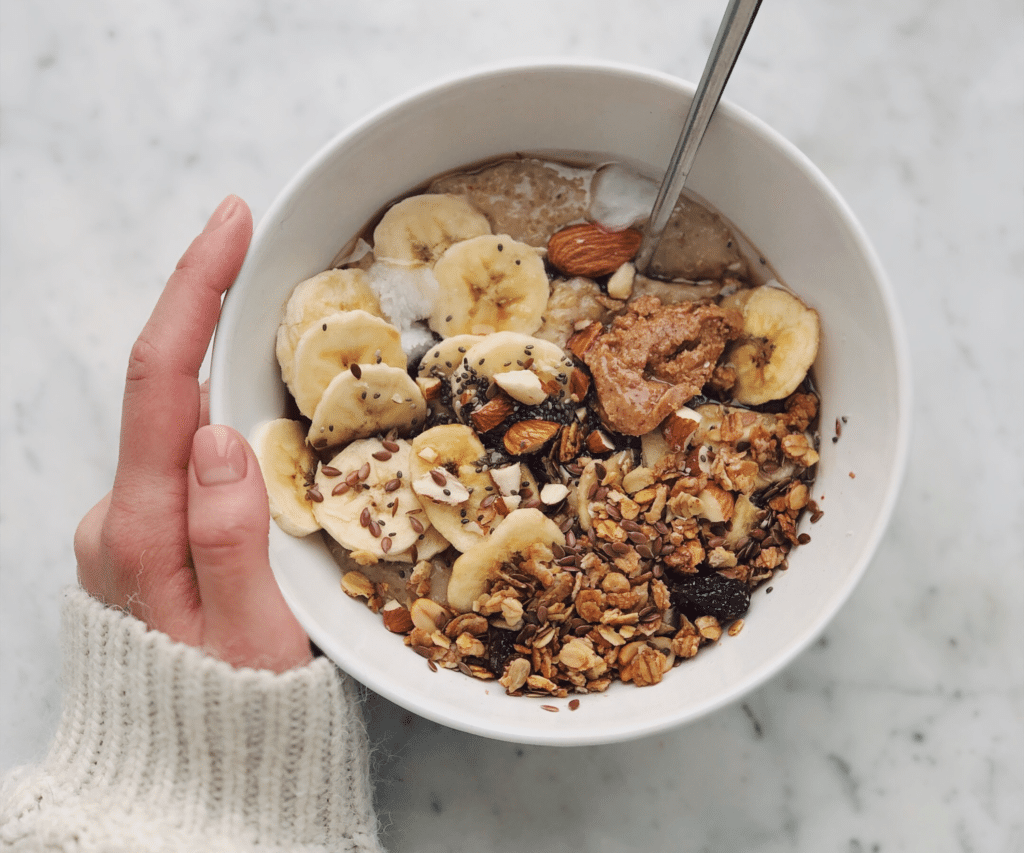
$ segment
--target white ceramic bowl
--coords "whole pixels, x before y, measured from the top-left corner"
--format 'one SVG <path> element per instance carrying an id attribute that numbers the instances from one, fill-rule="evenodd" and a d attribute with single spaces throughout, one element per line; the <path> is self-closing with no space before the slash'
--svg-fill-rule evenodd
<path id="1" fill-rule="evenodd" d="M 909 432 L 908 357 L 890 286 L 862 229 L 832 186 L 798 150 L 759 120 L 722 102 L 704 140 L 687 184 L 747 234 L 791 287 L 821 313 L 824 337 L 815 369 L 823 401 L 821 462 L 814 493 L 826 515 L 810 529 L 814 541 L 793 553 L 789 569 L 772 580 L 773 595 L 756 592 L 742 634 L 724 639 L 674 670 L 658 686 L 640 689 L 615 683 L 606 693 L 583 696 L 579 710 L 569 712 L 566 700 L 551 700 L 562 712 L 544 712 L 540 700 L 506 697 L 501 687 L 447 671 L 433 672 L 369 611 L 340 591 L 338 570 L 318 534 L 299 541 L 271 526 L 271 562 L 286 599 L 316 644 L 343 669 L 381 695 L 420 715 L 457 729 L 502 740 L 538 744 L 578 745 L 620 741 L 672 728 L 733 701 L 778 672 L 815 638 L 842 605 L 866 569 L 891 513 L 903 471 Z M 640 163 L 657 176 L 668 160 L 693 92 L 693 85 L 659 73 L 624 66 L 575 62 L 520 63 L 461 76 L 391 103 L 336 137 L 290 181 L 258 227 L 242 272 L 226 297 L 212 359 L 211 417 L 249 435 L 258 423 L 284 414 L 286 394 L 274 355 L 275 332 L 293 285 L 326 268 L 340 248 L 385 204 L 440 172 L 500 154 L 519 151 L 597 152 Z M 839 443 L 830 442 L 834 420 L 847 417 Z"/>

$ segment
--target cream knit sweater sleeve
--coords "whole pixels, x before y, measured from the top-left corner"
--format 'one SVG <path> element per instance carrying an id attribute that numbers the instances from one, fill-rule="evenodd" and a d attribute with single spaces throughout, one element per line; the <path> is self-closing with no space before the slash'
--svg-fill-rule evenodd
<path id="1" fill-rule="evenodd" d="M 369 780 L 367 742 L 354 684 L 324 658 L 283 674 L 234 668 L 148 628 L 143 623 L 76 590 L 68 593 L 64 607 L 65 699 L 62 717 L 50 753 L 39 765 L 11 771 L 0 788 L 0 847 L 6 850 L 57 851 L 311 851 L 380 852 Z"/>

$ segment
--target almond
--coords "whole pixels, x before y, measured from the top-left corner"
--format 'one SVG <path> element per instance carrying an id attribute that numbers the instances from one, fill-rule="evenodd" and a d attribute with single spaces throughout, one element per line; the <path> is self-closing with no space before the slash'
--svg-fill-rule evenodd
<path id="1" fill-rule="evenodd" d="M 662 426 L 662 432 L 672 452 L 679 452 L 687 447 L 689 437 L 695 432 L 700 423 L 699 419 L 695 420 L 690 417 L 682 416 L 679 412 L 690 412 L 686 408 L 677 412 L 673 412 L 667 417 Z"/>
<path id="2" fill-rule="evenodd" d="M 732 517 L 734 509 L 734 499 L 731 493 L 714 484 L 708 484 L 699 494 L 697 498 L 701 505 L 701 514 L 713 523 L 720 522 L 728 522 Z"/>
<path id="3" fill-rule="evenodd" d="M 410 619 L 417 628 L 430 632 L 444 628 L 451 617 L 450 613 L 441 605 L 428 598 L 417 598 L 410 606 Z"/>
<path id="4" fill-rule="evenodd" d="M 623 264 L 631 260 L 638 250 L 642 239 L 641 231 L 632 228 L 621 231 L 607 231 L 590 222 L 566 227 L 553 235 L 548 244 L 548 260 L 560 271 L 568 276 L 597 277 L 614 273 Z"/>
<path id="5" fill-rule="evenodd" d="M 342 576 L 341 583 L 342 588 L 345 593 L 354 598 L 362 597 L 369 599 L 375 594 L 375 588 L 372 582 L 364 575 L 360 572 L 353 570 Z"/>
<path id="6" fill-rule="evenodd" d="M 578 368 L 576 368 L 570 373 L 569 380 L 569 392 L 570 400 L 575 403 L 579 403 L 583 401 L 590 387 L 590 378 L 586 373 Z"/>
<path id="7" fill-rule="evenodd" d="M 537 452 L 559 432 L 560 425 L 554 422 L 534 419 L 528 419 L 514 424 L 504 435 L 504 446 L 511 455 L 519 455 Z"/>
<path id="8" fill-rule="evenodd" d="M 586 437 L 586 446 L 591 453 L 600 454 L 606 453 L 614 449 L 614 445 L 608 437 L 600 430 L 594 430 Z"/>
<path id="9" fill-rule="evenodd" d="M 562 387 L 557 378 L 541 379 L 541 385 L 546 397 L 557 397 L 561 395 L 562 391 Z"/>
<path id="10" fill-rule="evenodd" d="M 503 423 L 513 410 L 512 400 L 506 394 L 498 394 L 483 406 L 471 414 L 471 419 L 477 432 L 486 433 Z"/>
<path id="11" fill-rule="evenodd" d="M 382 617 L 385 626 L 391 633 L 404 634 L 410 631 L 414 626 L 409 610 L 396 601 L 390 601 L 381 611 Z"/>
<path id="12" fill-rule="evenodd" d="M 574 333 L 567 342 L 567 348 L 578 358 L 583 360 L 586 353 L 596 340 L 603 330 L 603 325 L 599 322 L 595 321 Z"/>
<path id="13" fill-rule="evenodd" d="M 416 382 L 426 402 L 432 402 L 440 398 L 441 394 L 441 380 L 436 377 L 417 377 Z"/>

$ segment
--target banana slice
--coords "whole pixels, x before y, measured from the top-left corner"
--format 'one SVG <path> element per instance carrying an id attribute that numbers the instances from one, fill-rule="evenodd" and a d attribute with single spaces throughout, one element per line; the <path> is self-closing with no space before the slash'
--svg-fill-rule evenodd
<path id="1" fill-rule="evenodd" d="M 399 438 L 386 444 L 378 437 L 354 441 L 317 471 L 316 485 L 324 499 L 313 506 L 314 515 L 324 530 L 342 546 L 354 552 L 367 552 L 380 559 L 393 551 L 397 554 L 410 550 L 429 527 L 429 522 L 419 510 L 420 502 L 411 488 L 409 473 L 411 444 Z"/>
<path id="2" fill-rule="evenodd" d="M 314 516 L 312 500 L 305 498 L 318 461 L 306 442 L 305 430 L 298 421 L 283 418 L 270 421 L 259 426 L 252 436 L 252 445 L 258 460 L 267 491 L 271 517 L 285 533 L 297 537 L 304 537 L 319 529 L 320 525 Z"/>
<path id="3" fill-rule="evenodd" d="M 405 369 L 407 361 L 398 329 L 384 320 L 361 310 L 353 310 L 333 314 L 324 318 L 304 333 L 295 349 L 291 381 L 287 384 L 301 413 L 308 417 L 312 417 L 327 387 L 338 374 L 349 369 L 352 364 L 368 365 L 383 364 Z"/>
<path id="4" fill-rule="evenodd" d="M 572 360 L 555 343 L 515 332 L 505 331 L 488 335 L 472 346 L 452 374 L 451 382 L 456 409 L 463 391 L 480 389 L 485 383 L 481 379 L 493 381 L 512 398 L 528 405 L 538 405 L 550 396 L 556 399 L 566 399 L 569 395 L 569 379 L 574 368 Z"/>
<path id="5" fill-rule="evenodd" d="M 455 370 L 461 366 L 470 348 L 484 340 L 484 336 L 476 335 L 456 335 L 444 339 L 427 351 L 421 359 L 418 372 L 421 377 L 435 377 L 443 379 L 449 378 Z"/>
<path id="6" fill-rule="evenodd" d="M 481 469 L 480 460 L 486 457 L 486 450 L 472 429 L 460 424 L 435 426 L 413 438 L 410 465 L 413 489 L 419 497 L 426 513 L 435 528 L 460 551 L 465 552 L 484 539 L 505 520 L 495 505 L 499 494 L 489 473 Z"/>
<path id="7" fill-rule="evenodd" d="M 738 375 L 732 394 L 737 401 L 746 405 L 757 405 L 786 397 L 798 387 L 816 358 L 820 335 L 819 314 L 789 292 L 777 287 L 766 285 L 752 291 L 742 306 L 744 338 L 732 348 L 729 357 Z"/>
<path id="8" fill-rule="evenodd" d="M 291 382 L 296 346 L 304 333 L 323 318 L 341 311 L 360 310 L 381 318 L 382 310 L 378 298 L 370 286 L 366 274 L 360 269 L 332 269 L 299 283 L 293 290 L 286 305 L 284 318 L 278 330 L 276 344 L 276 353 L 286 385 Z"/>
<path id="9" fill-rule="evenodd" d="M 387 211 L 374 231 L 374 257 L 396 263 L 411 263 L 433 265 L 452 244 L 470 238 L 491 233 L 491 227 L 486 217 L 461 196 L 446 194 L 426 194 L 409 197 L 399 202 Z"/>
<path id="10" fill-rule="evenodd" d="M 422 424 L 426 417 L 426 403 L 418 386 L 402 368 L 382 364 L 354 365 L 337 375 L 326 388 L 313 416 L 307 439 L 314 449 L 319 450 L 388 431 L 394 428 L 404 435 Z"/>
<path id="11" fill-rule="evenodd" d="M 477 334 L 508 330 L 529 334 L 540 328 L 549 293 L 549 285 L 543 262 L 535 250 L 526 244 L 517 242 L 507 235 L 482 235 L 453 244 L 435 264 L 434 273 L 440 285 L 439 297 L 429 320 L 430 328 L 445 337 L 461 334 Z"/>
<path id="12" fill-rule="evenodd" d="M 518 554 L 526 558 L 552 560 L 551 544 L 556 543 L 564 547 L 565 538 L 556 524 L 537 509 L 527 508 L 512 511 L 494 534 L 457 558 L 454 562 L 447 592 L 449 605 L 459 612 L 469 612 L 477 598 L 485 592 L 489 581 L 495 571 Z"/>
<path id="13" fill-rule="evenodd" d="M 417 540 L 413 547 L 398 553 L 391 551 L 382 558 L 388 562 L 400 562 L 415 563 L 421 560 L 430 560 L 450 547 L 450 543 L 436 528 L 431 525 L 426 527 L 425 532 L 419 535 Z M 416 517 L 420 519 L 421 514 Z"/>

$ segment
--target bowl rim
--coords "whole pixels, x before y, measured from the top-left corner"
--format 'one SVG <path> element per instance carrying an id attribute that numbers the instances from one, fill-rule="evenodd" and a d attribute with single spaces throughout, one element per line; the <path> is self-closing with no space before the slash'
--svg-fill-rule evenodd
<path id="1" fill-rule="evenodd" d="M 723 97 L 716 110 L 756 135 L 766 137 L 807 175 L 830 204 L 869 269 L 882 303 L 894 356 L 896 433 L 893 445 L 893 464 L 874 525 L 866 536 L 860 558 L 852 566 L 845 583 L 835 590 L 828 603 L 777 658 L 704 702 L 681 713 L 609 728 L 606 732 L 581 735 L 571 729 L 527 730 L 501 728 L 477 715 L 453 716 L 417 701 L 367 669 L 349 673 L 364 685 L 397 704 L 432 721 L 472 734 L 508 742 L 568 746 L 622 742 L 673 729 L 730 704 L 776 676 L 815 641 L 847 601 L 872 562 L 890 521 L 905 478 L 911 433 L 911 377 L 908 339 L 893 287 L 867 235 L 849 205 L 823 173 L 801 150 L 762 120 Z M 579 58 L 529 58 L 478 66 L 428 82 L 391 99 L 335 134 L 287 181 L 257 225 L 238 279 L 247 278 L 253 263 L 253 248 L 264 242 L 295 193 L 340 149 L 378 122 L 424 96 L 471 85 L 486 78 L 520 72 L 545 74 L 586 71 L 626 75 L 671 87 L 691 97 L 696 86 L 671 74 L 631 64 Z M 227 374 L 228 347 L 225 342 L 235 337 L 241 291 L 227 290 L 211 353 L 210 422 L 229 422 L 229 403 L 215 377 Z M 329 639 L 309 620 L 302 625 L 321 648 Z M 304 613 L 303 605 L 286 593 L 287 604 L 298 614 Z"/>

